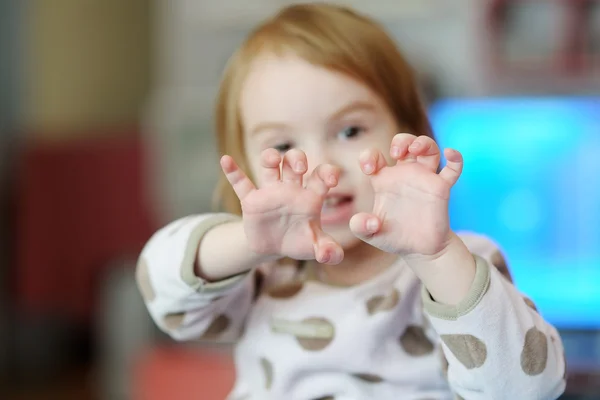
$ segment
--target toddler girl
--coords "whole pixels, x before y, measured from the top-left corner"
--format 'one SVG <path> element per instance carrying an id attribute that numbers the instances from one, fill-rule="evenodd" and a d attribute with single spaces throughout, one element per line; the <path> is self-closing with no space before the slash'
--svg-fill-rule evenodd
<path id="1" fill-rule="evenodd" d="M 139 258 L 137 280 L 147 307 L 156 324 L 176 340 L 236 340 L 235 357 L 237 380 L 229 399 L 349 400 L 448 399 L 556 399 L 565 389 L 565 362 L 559 333 L 536 312 L 534 305 L 513 286 L 501 252 L 493 242 L 480 235 L 455 233 L 449 228 L 448 203 L 451 189 L 463 170 L 462 156 L 455 150 L 445 149 L 446 166 L 439 171 L 441 152 L 435 142 L 412 72 L 391 38 L 374 21 L 347 8 L 320 3 L 288 6 L 256 29 L 230 60 L 222 82 L 216 110 L 217 132 L 225 181 L 219 189 L 225 212 L 190 216 L 171 223 L 152 236 Z"/>

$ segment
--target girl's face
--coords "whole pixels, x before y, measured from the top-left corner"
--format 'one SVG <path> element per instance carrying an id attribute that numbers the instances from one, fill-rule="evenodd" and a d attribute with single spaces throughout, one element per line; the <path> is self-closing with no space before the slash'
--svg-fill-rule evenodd
<path id="1" fill-rule="evenodd" d="M 349 218 L 357 212 L 368 212 L 372 211 L 373 191 L 367 176 L 359 168 L 359 154 L 365 149 L 374 148 L 379 150 L 388 158 L 391 138 L 399 131 L 393 116 L 380 98 L 366 86 L 346 75 L 313 65 L 299 58 L 293 57 L 264 56 L 256 60 L 244 85 L 241 97 L 241 116 L 244 128 L 245 149 L 250 169 L 254 177 L 259 177 L 260 155 L 264 149 L 274 148 L 283 153 L 292 148 L 300 149 L 306 153 L 308 164 L 307 176 L 320 164 L 328 163 L 338 166 L 341 172 L 338 186 L 331 190 L 322 213 L 322 226 L 345 250 L 361 242 L 349 230 Z M 259 187 L 263 184 L 257 179 L 256 183 Z"/>

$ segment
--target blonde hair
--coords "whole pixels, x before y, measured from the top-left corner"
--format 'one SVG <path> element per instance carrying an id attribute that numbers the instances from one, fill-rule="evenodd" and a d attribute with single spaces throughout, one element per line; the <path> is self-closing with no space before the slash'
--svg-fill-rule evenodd
<path id="1" fill-rule="evenodd" d="M 243 124 L 241 120 L 239 103 L 242 87 L 253 61 L 258 55 L 270 52 L 276 55 L 293 54 L 313 64 L 344 73 L 363 83 L 380 96 L 394 116 L 398 125 L 412 134 L 434 136 L 411 68 L 400 52 L 394 41 L 377 22 L 346 7 L 329 4 L 319 3 L 315 4 L 298 4 L 286 7 L 254 30 L 229 61 L 223 77 L 217 99 L 215 120 L 218 148 L 221 155 L 230 154 L 246 173 L 250 174 L 244 150 Z M 215 199 L 224 211 L 241 215 L 240 202 L 223 175 L 215 194 Z"/>

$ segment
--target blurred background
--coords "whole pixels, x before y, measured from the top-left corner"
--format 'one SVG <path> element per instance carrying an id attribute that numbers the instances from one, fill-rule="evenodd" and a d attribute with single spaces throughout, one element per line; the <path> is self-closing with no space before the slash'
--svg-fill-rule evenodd
<path id="1" fill-rule="evenodd" d="M 167 222 L 184 215 L 210 211 L 212 191 L 219 173 L 212 126 L 213 102 L 222 69 L 231 53 L 256 23 L 292 0 L 166 0 L 1 0 L 0 13 L 0 399 L 69 399 L 144 400 L 223 399 L 233 380 L 228 346 L 204 347 L 173 343 L 154 329 L 133 281 L 137 254 L 153 232 Z M 493 237 L 506 251 L 517 286 L 536 302 L 542 314 L 562 331 L 568 360 L 569 383 L 565 399 L 600 399 L 600 58 L 600 0 L 340 0 L 379 19 L 395 37 L 419 73 L 440 144 L 460 149 L 466 160 L 466 171 L 455 189 L 451 211 L 453 228 L 479 231 Z"/>

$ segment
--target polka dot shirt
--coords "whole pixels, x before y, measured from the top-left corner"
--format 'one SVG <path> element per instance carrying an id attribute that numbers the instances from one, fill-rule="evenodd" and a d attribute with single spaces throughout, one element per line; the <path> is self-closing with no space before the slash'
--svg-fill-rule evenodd
<path id="1" fill-rule="evenodd" d="M 178 220 L 158 231 L 149 241 L 140 255 L 137 270 L 137 282 L 150 314 L 158 326 L 176 340 L 197 341 L 233 341 L 237 380 L 228 400 L 257 399 L 321 400 L 474 399 L 557 399 L 565 389 L 566 367 L 562 343 L 556 330 L 538 313 L 533 302 L 515 288 L 502 253 L 492 241 L 480 235 L 466 233 L 459 235 L 476 258 L 476 276 L 469 294 L 459 305 L 451 307 L 435 302 L 411 270 L 401 260 L 368 281 L 349 287 L 331 285 L 320 279 L 318 272 L 301 265 L 265 265 L 248 273 L 221 281 L 208 283 L 194 275 L 193 267 L 199 242 L 208 229 L 236 218 L 225 214 L 207 214 Z"/>

